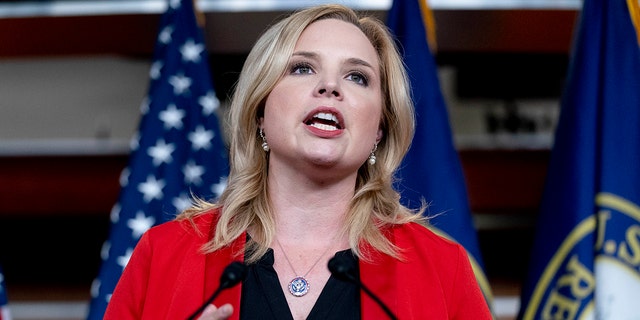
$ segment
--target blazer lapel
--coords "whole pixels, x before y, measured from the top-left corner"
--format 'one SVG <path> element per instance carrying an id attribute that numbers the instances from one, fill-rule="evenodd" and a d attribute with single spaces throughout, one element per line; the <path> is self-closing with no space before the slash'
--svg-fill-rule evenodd
<path id="1" fill-rule="evenodd" d="M 202 301 L 208 300 L 218 287 L 220 283 L 220 277 L 226 266 L 233 261 L 244 261 L 244 249 L 246 241 L 246 234 L 244 234 L 233 242 L 231 246 L 223 248 L 213 253 L 206 255 L 206 263 L 204 267 L 204 279 L 205 287 L 204 294 Z M 233 287 L 222 291 L 213 303 L 218 306 L 229 303 L 233 306 L 234 312 L 230 319 L 235 320 L 239 319 L 241 292 L 241 283 Z"/>
<path id="2" fill-rule="evenodd" d="M 398 300 L 397 291 L 398 281 L 396 260 L 386 255 L 381 253 L 368 245 L 362 245 L 362 251 L 371 255 L 371 262 L 363 262 L 361 259 L 359 263 L 360 271 L 360 281 L 373 293 L 397 316 L 398 314 Z M 380 306 L 361 289 L 361 311 L 362 319 L 386 319 L 389 317 Z M 393 232 L 389 232 L 388 236 L 393 243 Z"/>

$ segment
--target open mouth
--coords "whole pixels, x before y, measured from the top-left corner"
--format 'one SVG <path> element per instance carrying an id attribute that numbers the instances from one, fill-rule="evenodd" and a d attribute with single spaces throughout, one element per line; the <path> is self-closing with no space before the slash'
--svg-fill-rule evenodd
<path id="1" fill-rule="evenodd" d="M 343 129 L 338 118 L 335 114 L 328 112 L 319 112 L 314 114 L 304 122 L 307 125 L 317 128 L 321 130 L 329 131 L 333 131 Z"/>

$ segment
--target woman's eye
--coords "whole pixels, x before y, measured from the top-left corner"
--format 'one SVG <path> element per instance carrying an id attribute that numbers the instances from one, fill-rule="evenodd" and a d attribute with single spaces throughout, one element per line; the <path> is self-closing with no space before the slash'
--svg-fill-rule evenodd
<path id="1" fill-rule="evenodd" d="M 295 64 L 291 69 L 291 73 L 294 74 L 311 74 L 313 73 L 313 69 L 307 64 Z"/>
<path id="2" fill-rule="evenodd" d="M 367 77 L 364 75 L 360 73 L 352 73 L 347 76 L 347 79 L 359 84 L 366 86 L 368 83 Z"/>

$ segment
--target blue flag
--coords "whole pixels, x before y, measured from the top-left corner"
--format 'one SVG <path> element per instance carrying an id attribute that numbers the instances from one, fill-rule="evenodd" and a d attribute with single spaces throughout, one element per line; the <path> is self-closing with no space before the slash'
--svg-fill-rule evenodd
<path id="1" fill-rule="evenodd" d="M 430 220 L 432 229 L 442 235 L 463 245 L 467 251 L 478 282 L 490 307 L 492 303 L 492 295 L 490 286 L 484 272 L 476 231 L 473 225 L 461 163 L 454 145 L 445 102 L 440 89 L 436 63 L 430 49 L 427 33 L 433 31 L 431 12 L 424 0 L 394 0 L 388 15 L 387 24 L 399 41 L 412 86 L 412 93 L 416 111 L 417 123 L 415 138 L 399 172 L 400 183 L 399 187 L 403 203 L 409 207 L 419 207 L 423 198 L 429 205 L 427 214 L 436 216 Z"/>
<path id="2" fill-rule="evenodd" d="M 640 49 L 637 36 L 638 0 L 585 0 L 576 30 L 567 80 L 561 103 L 560 119 L 556 131 L 540 213 L 527 281 L 524 285 L 519 319 L 640 319 L 640 183 Z"/>
<path id="3" fill-rule="evenodd" d="M 5 282 L 4 281 L 4 276 L 1 266 L 0 269 L 0 320 L 9 320 L 12 318 L 11 317 L 8 306 L 8 300 Z"/>
<path id="4" fill-rule="evenodd" d="M 121 191 L 118 202 L 113 208 L 111 215 L 112 223 L 109 238 L 104 244 L 101 255 L 103 260 L 100 272 L 91 289 L 92 298 L 88 319 L 102 319 L 111 294 L 141 235 L 152 226 L 173 219 L 177 213 L 190 206 L 192 196 L 209 200 L 220 195 L 225 186 L 228 169 L 227 151 L 222 138 L 216 113 L 219 103 L 213 89 L 202 31 L 196 23 L 192 0 L 175 1 L 171 0 L 166 11 L 162 16 L 151 69 L 148 93 L 142 104 L 142 116 L 137 135 L 132 141 L 132 149 L 128 166 L 121 175 Z"/>

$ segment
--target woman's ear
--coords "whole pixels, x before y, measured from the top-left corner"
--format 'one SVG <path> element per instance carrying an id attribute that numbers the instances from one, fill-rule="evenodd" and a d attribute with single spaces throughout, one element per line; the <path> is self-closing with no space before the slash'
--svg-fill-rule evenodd
<path id="1" fill-rule="evenodd" d="M 377 133 L 376 142 L 377 143 L 379 143 L 384 135 L 384 131 L 380 128 Z"/>

